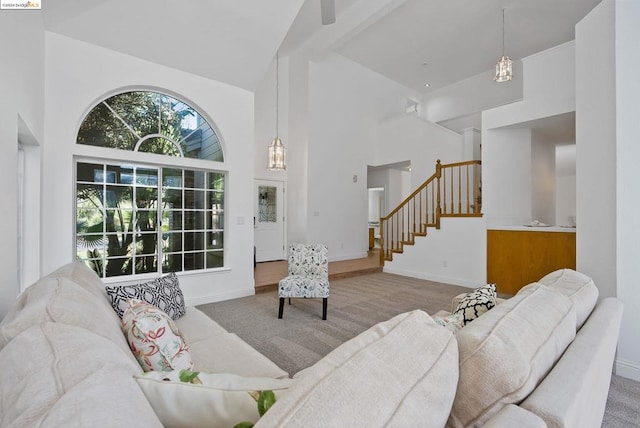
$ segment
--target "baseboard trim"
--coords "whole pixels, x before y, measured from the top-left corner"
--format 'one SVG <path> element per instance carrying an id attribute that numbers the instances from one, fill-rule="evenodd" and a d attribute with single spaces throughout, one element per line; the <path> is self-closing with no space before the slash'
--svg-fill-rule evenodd
<path id="1" fill-rule="evenodd" d="M 414 278 L 421 279 L 448 284 L 461 286 L 469 288 L 476 288 L 480 286 L 484 285 L 484 283 L 478 283 L 470 281 L 430 274 L 399 269 L 388 267 L 384 267 L 382 272 L 385 272 L 400 275 Z"/>
<path id="2" fill-rule="evenodd" d="M 254 287 L 249 289 L 226 292 L 213 295 L 204 296 L 197 298 L 185 299 L 185 304 L 188 306 L 195 306 L 210 303 L 244 297 L 255 295 L 255 291 Z"/>
<path id="3" fill-rule="evenodd" d="M 616 359 L 615 364 L 615 374 L 623 377 L 637 381 L 640 381 L 640 365 L 632 362 L 618 359 Z"/>

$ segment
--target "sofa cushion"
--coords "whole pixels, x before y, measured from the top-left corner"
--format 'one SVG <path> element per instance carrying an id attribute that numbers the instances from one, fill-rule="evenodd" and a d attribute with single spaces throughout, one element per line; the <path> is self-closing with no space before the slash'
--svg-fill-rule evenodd
<path id="1" fill-rule="evenodd" d="M 568 296 L 573 302 L 576 309 L 577 329 L 580 329 L 594 308 L 598 299 L 599 291 L 591 278 L 581 273 L 571 269 L 561 269 L 550 273 L 542 278 L 538 282 L 544 285 L 551 287 L 555 290 Z"/>
<path id="2" fill-rule="evenodd" d="M 199 373 L 197 378 L 202 384 L 197 384 L 180 381 L 179 372 L 150 372 L 134 377 L 165 427 L 197 427 L 228 428 L 244 421 L 255 423 L 260 417 L 257 402 L 259 391 L 271 390 L 274 394 L 276 399 L 280 398 L 292 384 L 293 379 L 277 379 L 254 377 L 244 377 L 232 374 L 218 374 Z"/>
<path id="3" fill-rule="evenodd" d="M 145 283 L 129 285 L 107 286 L 106 291 L 111 301 L 111 303 L 118 316 L 122 318 L 128 299 L 138 299 L 155 306 L 170 316 L 174 320 L 179 318 L 184 315 L 186 311 L 183 293 L 180 287 L 178 277 L 174 272 L 169 274 Z"/>
<path id="4" fill-rule="evenodd" d="M 185 315 L 174 321 L 188 344 L 194 343 L 220 334 L 227 334 L 228 332 L 221 326 L 197 308 L 193 307 L 187 307 Z"/>
<path id="5" fill-rule="evenodd" d="M 448 416 L 456 389 L 458 357 L 454 334 L 439 326 L 425 313 L 420 310 L 399 315 L 370 329 L 338 347 L 314 365 L 294 377 L 296 381 L 287 392 L 257 423 L 255 427 L 352 426 L 378 426 L 401 427 L 416 426 L 417 421 L 424 422 L 427 414 L 430 426 L 444 426 Z"/>
<path id="6" fill-rule="evenodd" d="M 62 266 L 45 277 L 46 278 L 68 278 L 79 285 L 86 290 L 105 300 L 106 304 L 108 301 L 104 285 L 98 275 L 82 261 L 75 261 Z"/>
<path id="7" fill-rule="evenodd" d="M 120 321 L 111 308 L 104 294 L 92 293 L 69 277 L 48 275 L 26 289 L 18 298 L 0 325 L 0 348 L 17 335 L 31 326 L 39 324 L 44 321 L 58 322 L 84 328 L 108 339 L 114 343 L 127 355 L 131 358 L 131 353 L 120 327 Z"/>
<path id="8" fill-rule="evenodd" d="M 193 365 L 189 349 L 181 333 L 171 318 L 161 310 L 146 302 L 132 298 L 128 303 L 122 318 L 122 328 L 131 349 L 144 371 L 168 371 L 184 369 L 188 370 L 192 369 Z"/>
<path id="9" fill-rule="evenodd" d="M 44 322 L 33 326 L 19 334 L 0 351 L 0 407 L 0 426 L 23 427 L 31 426 L 50 427 L 98 427 L 131 426 L 134 420 L 136 426 L 161 427 L 160 423 L 132 376 L 143 373 L 139 366 L 131 359 L 124 356 L 118 347 L 103 337 L 82 328 L 59 323 Z"/>
<path id="10" fill-rule="evenodd" d="M 203 372 L 234 373 L 242 376 L 253 377 L 286 378 L 290 375 L 233 333 L 226 333 L 214 335 L 198 341 L 188 342 L 194 366 L 194 370 Z"/>
<path id="11" fill-rule="evenodd" d="M 518 403 L 530 394 L 551 369 L 575 336 L 576 314 L 571 300 L 562 294 L 540 284 L 534 284 L 523 289 L 514 297 L 500 304 L 459 331 L 456 335 L 459 351 L 459 383 L 449 423 L 455 427 L 480 426 L 507 404 Z"/>
<path id="12" fill-rule="evenodd" d="M 495 284 L 486 284 L 465 295 L 460 301 L 453 312 L 453 314 L 458 314 L 462 316 L 463 321 L 463 325 L 466 325 L 480 316 L 492 308 L 496 305 L 496 289 Z"/>

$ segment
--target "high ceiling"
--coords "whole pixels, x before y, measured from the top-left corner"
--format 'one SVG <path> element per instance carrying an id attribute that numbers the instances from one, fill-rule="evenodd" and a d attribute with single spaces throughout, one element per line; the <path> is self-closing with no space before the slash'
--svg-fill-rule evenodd
<path id="1" fill-rule="evenodd" d="M 44 29 L 147 60 L 254 91 L 268 69 L 278 49 L 304 0 L 179 0 L 175 1 L 157 0 L 52 0 L 42 3 Z"/>
<path id="2" fill-rule="evenodd" d="M 319 0 L 182 0 L 173 2 L 152 0 L 52 0 L 43 4 L 43 19 L 47 30 L 128 54 L 251 90 L 255 90 L 279 48 L 282 56 L 301 53 L 311 58 L 336 52 L 414 90 L 425 93 L 491 69 L 502 52 L 502 9 L 505 8 L 505 53 L 513 59 L 521 58 L 573 39 L 575 24 L 601 0 L 336 0 L 336 24 L 321 26 Z"/>
<path id="3" fill-rule="evenodd" d="M 513 59 L 519 59 L 574 39 L 575 24 L 597 5 L 601 0 L 336 0 L 337 29 L 322 28 L 320 22 L 319 0 L 306 0 L 283 44 L 283 51 L 290 52 L 307 47 L 304 43 L 308 38 L 330 38 L 333 33 L 334 40 L 327 44 L 329 48 L 354 61 L 410 88 L 425 93 L 492 69 L 502 53 L 502 9 L 505 9 L 505 53 Z M 357 20 L 356 14 L 369 15 L 366 19 Z"/>

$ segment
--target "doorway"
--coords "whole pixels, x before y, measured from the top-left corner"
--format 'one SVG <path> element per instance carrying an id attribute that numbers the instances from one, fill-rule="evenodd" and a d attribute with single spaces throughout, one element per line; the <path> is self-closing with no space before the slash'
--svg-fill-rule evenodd
<path id="1" fill-rule="evenodd" d="M 254 189 L 254 241 L 256 256 L 256 262 L 261 262 L 279 260 L 285 260 L 285 247 L 284 182 L 280 181 L 266 180 L 255 180 Z"/>

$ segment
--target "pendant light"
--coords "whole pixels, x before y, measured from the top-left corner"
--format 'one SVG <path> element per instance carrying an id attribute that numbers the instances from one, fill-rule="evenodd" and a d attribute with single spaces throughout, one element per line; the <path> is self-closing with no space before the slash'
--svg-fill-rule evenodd
<path id="1" fill-rule="evenodd" d="M 502 56 L 496 64 L 495 69 L 495 76 L 493 80 L 499 83 L 510 81 L 513 79 L 512 60 L 507 56 L 505 56 L 505 26 L 504 22 L 505 10 L 504 8 L 502 11 Z"/>
<path id="2" fill-rule="evenodd" d="M 286 171 L 286 149 L 282 143 L 278 136 L 279 134 L 279 84 L 279 50 L 276 54 L 276 137 L 270 144 L 268 148 L 268 162 L 267 169 L 273 171 Z"/>

